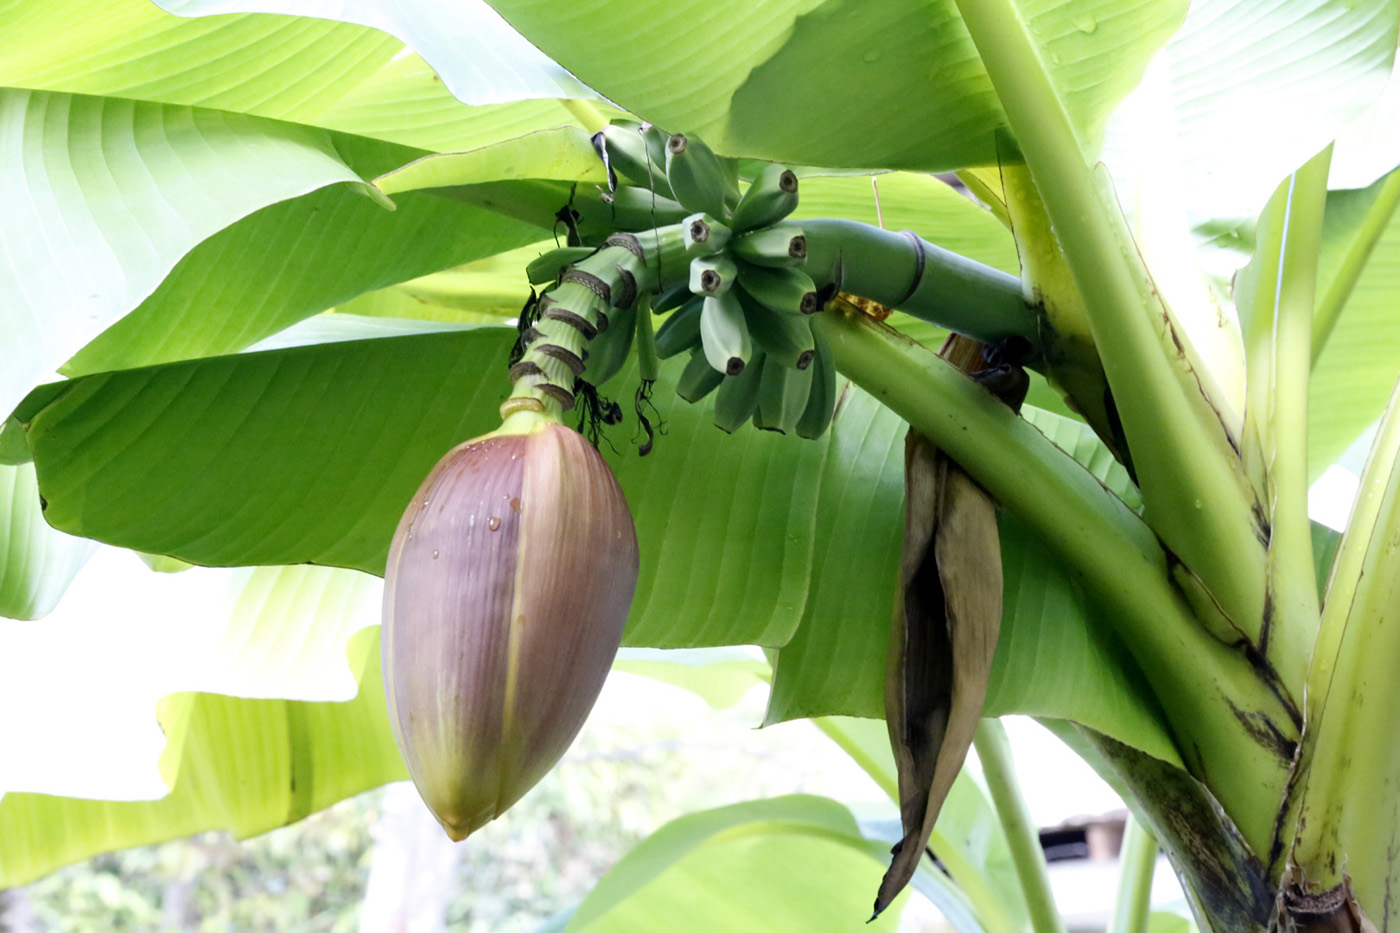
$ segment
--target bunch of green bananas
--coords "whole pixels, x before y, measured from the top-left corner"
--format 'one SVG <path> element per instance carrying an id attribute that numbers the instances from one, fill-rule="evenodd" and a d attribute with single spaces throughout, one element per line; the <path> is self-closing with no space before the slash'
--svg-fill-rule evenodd
<path id="1" fill-rule="evenodd" d="M 532 284 L 547 286 L 531 320 L 522 327 L 521 354 L 512 370 L 512 381 L 528 380 L 565 409 L 571 407 L 575 378 L 598 387 L 622 368 L 635 343 L 638 347 L 643 381 L 656 379 L 656 361 L 688 352 L 691 356 L 678 381 L 677 394 L 692 404 L 715 393 L 715 424 L 730 433 L 750 420 L 759 428 L 811 438 L 821 437 L 831 422 L 836 400 L 836 370 L 831 349 L 810 324 L 829 298 L 803 270 L 807 243 L 800 227 L 785 220 L 797 205 L 798 177 L 783 165 L 766 165 L 741 193 L 737 161 L 720 158 L 698 138 L 665 134 L 648 124 L 616 123 L 595 135 L 594 145 L 609 171 L 609 190 L 596 193 L 611 205 L 614 232 L 605 239 L 585 237 L 541 255 L 526 269 Z M 653 335 L 650 315 L 637 309 L 648 305 L 655 314 L 670 314 Z M 620 206 L 635 205 L 637 216 L 622 217 Z"/>
<path id="2" fill-rule="evenodd" d="M 690 358 L 677 383 L 678 394 L 692 404 L 715 392 L 715 423 L 729 433 L 752 419 L 756 427 L 815 439 L 829 426 L 835 404 L 836 372 L 831 350 L 812 329 L 810 316 L 821 310 L 827 298 L 801 268 L 806 258 L 806 240 L 799 226 L 785 221 L 798 204 L 798 176 L 782 165 L 766 165 L 741 194 L 737 161 L 720 158 L 698 138 L 677 134 L 666 137 L 647 125 L 614 124 L 595 136 L 595 145 L 611 171 L 692 213 L 680 222 L 689 269 L 688 280 L 658 295 L 652 310 L 671 313 L 655 334 L 656 355 L 663 359 L 689 351 Z"/>

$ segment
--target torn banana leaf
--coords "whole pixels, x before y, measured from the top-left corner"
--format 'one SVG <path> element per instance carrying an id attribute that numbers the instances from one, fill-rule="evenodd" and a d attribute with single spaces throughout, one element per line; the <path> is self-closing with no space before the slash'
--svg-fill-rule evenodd
<path id="1" fill-rule="evenodd" d="M 906 436 L 906 521 L 900 577 L 901 595 L 896 601 L 886 672 L 886 718 L 897 769 L 903 834 L 876 896 L 875 915 L 888 906 L 911 879 L 925 850 L 941 806 L 961 768 L 980 719 L 1002 616 L 1002 565 L 994 501 L 963 470 L 912 428 Z M 1015 409 L 1025 396 L 1019 366 L 1005 364 L 1001 353 L 963 337 L 952 337 L 940 354 L 979 380 Z"/>

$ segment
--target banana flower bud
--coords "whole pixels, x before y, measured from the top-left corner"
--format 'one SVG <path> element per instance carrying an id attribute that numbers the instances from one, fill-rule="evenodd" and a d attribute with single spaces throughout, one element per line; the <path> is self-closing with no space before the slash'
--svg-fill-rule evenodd
<path id="1" fill-rule="evenodd" d="M 635 530 L 622 490 L 596 450 L 574 430 L 549 421 L 537 421 L 520 433 L 495 433 L 456 446 L 430 471 L 399 523 L 389 552 L 383 610 L 382 661 L 392 729 L 415 785 L 450 837 L 459 841 L 505 811 L 553 767 L 575 738 L 599 693 L 620 642 L 638 576 L 639 560 Z"/>

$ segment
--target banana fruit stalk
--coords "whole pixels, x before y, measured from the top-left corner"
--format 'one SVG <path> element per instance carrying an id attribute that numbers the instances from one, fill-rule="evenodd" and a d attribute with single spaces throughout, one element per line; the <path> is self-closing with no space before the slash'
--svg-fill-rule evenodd
<path id="1" fill-rule="evenodd" d="M 382 640 L 382 660 L 392 731 L 418 791 L 450 837 L 458 841 L 498 816 L 529 790 L 568 749 L 597 698 L 620 642 L 640 567 L 636 534 L 623 493 L 597 451 L 575 431 L 538 418 L 523 428 L 508 428 L 454 447 L 430 472 L 408 506 L 394 536 L 387 563 Z"/>

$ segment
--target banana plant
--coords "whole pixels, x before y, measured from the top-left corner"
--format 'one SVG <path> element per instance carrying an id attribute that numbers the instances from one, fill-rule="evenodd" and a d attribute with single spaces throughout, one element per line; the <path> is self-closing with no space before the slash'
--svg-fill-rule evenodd
<path id="1" fill-rule="evenodd" d="M 1400 770 L 1389 739 L 1396 600 L 1397 8 L 1384 0 L 901 0 L 879 4 L 590 1 L 289 5 L 273 17 L 239 0 L 12 2 L 0 14 L 0 432 L 9 532 L 3 544 L 0 613 L 38 619 L 98 545 L 211 567 L 317 564 L 382 576 L 390 543 L 435 462 L 472 437 L 530 437 L 582 414 L 635 524 L 630 610 L 608 594 L 606 650 L 590 644 L 591 686 L 572 686 L 543 735 L 481 740 L 507 760 L 558 756 L 595 691 L 601 654 L 622 643 L 657 647 L 760 644 L 773 663 L 768 721 L 836 715 L 888 718 L 905 834 L 876 906 L 886 905 L 917 870 L 979 716 L 1040 716 L 1121 790 L 1183 876 L 1202 930 L 1386 928 L 1398 816 L 1387 803 Z M 257 833 L 402 773 L 369 634 L 340 639 L 361 690 L 354 702 L 315 693 L 239 700 L 227 679 L 148 678 L 168 688 L 158 714 L 165 797 L 119 801 L 100 773 L 0 772 L 0 885 L 22 882 L 84 853 L 221 826 Z M 492 656 L 452 640 L 441 653 L 487 673 L 472 702 L 531 722 L 542 707 L 526 660 L 574 655 L 559 645 L 526 649 L 509 612 Z M 1309 522 L 1309 485 L 1374 425 L 1347 530 L 1339 538 Z M 6 624 L 7 653 L 32 669 L 59 659 L 24 650 L 45 622 Z M 485 560 L 489 531 L 463 542 L 466 566 L 530 567 L 529 553 Z M 508 606 L 549 604 L 520 568 Z"/>

